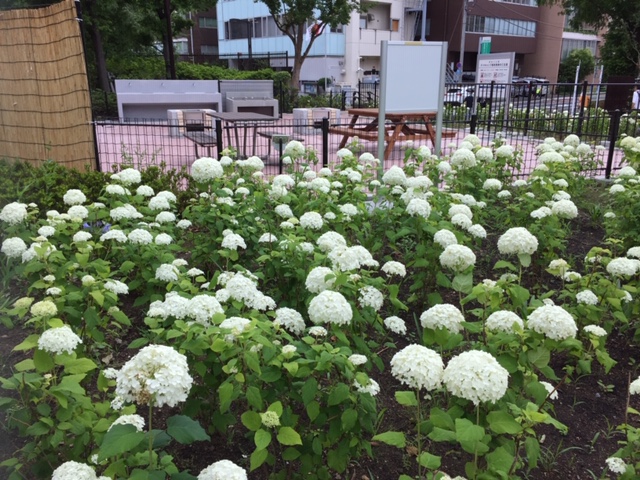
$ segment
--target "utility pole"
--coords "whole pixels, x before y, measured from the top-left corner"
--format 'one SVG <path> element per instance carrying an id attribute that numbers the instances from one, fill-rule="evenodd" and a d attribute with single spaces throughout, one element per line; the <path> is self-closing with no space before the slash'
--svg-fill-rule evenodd
<path id="1" fill-rule="evenodd" d="M 427 13 L 427 1 L 429 0 L 423 0 L 422 3 L 422 9 L 421 30 L 421 41 L 424 42 L 426 41 L 426 35 Z"/>
<path id="2" fill-rule="evenodd" d="M 164 4 L 166 25 L 167 35 L 167 43 L 166 47 L 168 50 L 167 55 L 168 53 L 169 69 L 167 76 L 171 79 L 176 79 L 175 60 L 174 53 L 173 38 L 171 20 L 171 5 L 170 0 L 165 0 Z"/>
<path id="3" fill-rule="evenodd" d="M 463 0 L 463 5 L 462 20 L 461 31 L 460 54 L 459 62 L 461 66 L 461 71 L 464 72 L 464 62 L 465 46 L 466 34 L 467 14 L 470 9 L 473 5 L 473 0 Z"/>

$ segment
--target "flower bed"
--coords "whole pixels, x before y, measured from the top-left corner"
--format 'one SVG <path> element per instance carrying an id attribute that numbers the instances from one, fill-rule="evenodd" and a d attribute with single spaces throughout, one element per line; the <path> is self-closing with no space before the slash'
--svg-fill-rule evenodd
<path id="1" fill-rule="evenodd" d="M 193 163 L 190 181 L 196 195 L 178 212 L 175 193 L 141 185 L 141 172 L 126 167 L 112 177 L 99 198 L 89 200 L 79 188 L 67 191 L 58 210 L 39 212 L 37 204 L 8 203 L 1 212 L 5 277 L 20 285 L 19 298 L 3 306 L 4 323 L 24 326 L 27 336 L 14 348 L 25 355 L 1 381 L 8 395 L 0 400 L 8 428 L 27 439 L 21 451 L 3 463 L 10 478 L 32 477 L 137 479 L 330 478 L 350 471 L 388 445 L 410 452 L 401 478 L 451 478 L 446 472 L 472 478 L 520 478 L 542 470 L 545 463 L 544 435 L 572 434 L 554 409 L 554 400 L 582 375 L 610 371 L 617 362 L 606 346 L 612 334 L 635 336 L 640 249 L 637 245 L 638 176 L 632 160 L 610 188 L 610 211 L 592 209 L 589 214 L 605 222 L 609 240 L 588 250 L 585 258 L 570 258 L 568 244 L 590 183 L 580 172 L 592 168 L 594 153 L 573 134 L 561 141 L 549 138 L 539 146 L 539 165 L 528 180 L 512 180 L 522 155 L 499 140 L 485 147 L 471 134 L 448 159 L 432 156 L 427 147 L 407 151 L 404 166 L 378 172 L 378 161 L 368 152 L 357 158 L 348 148 L 338 151 L 340 162 L 334 169 L 309 169 L 316 156 L 295 140 L 285 147 L 287 173 L 266 180 L 261 159 L 202 158 Z M 629 384 L 629 415 L 622 423 L 621 447 L 607 452 L 607 470 L 632 479 L 639 464 L 636 402 L 640 379 Z M 381 427 L 383 407 L 405 413 L 408 428 Z M 186 449 L 211 453 L 186 466 L 178 456 Z M 235 446 L 226 459 L 207 446 L 220 443 Z"/>

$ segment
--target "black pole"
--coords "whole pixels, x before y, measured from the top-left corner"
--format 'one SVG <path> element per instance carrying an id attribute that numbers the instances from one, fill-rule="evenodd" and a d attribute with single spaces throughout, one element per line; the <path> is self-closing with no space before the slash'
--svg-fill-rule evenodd
<path id="1" fill-rule="evenodd" d="M 169 71 L 171 79 L 176 79 L 175 59 L 174 55 L 173 46 L 173 40 L 171 20 L 171 9 L 170 0 L 165 0 L 165 11 L 167 34 L 167 43 L 169 63 Z"/>
<path id="2" fill-rule="evenodd" d="M 588 85 L 588 82 L 585 80 L 582 87 L 582 92 L 580 100 L 580 106 L 578 116 L 578 124 L 576 134 L 580 137 L 582 134 L 582 130 L 584 119 L 584 110 L 586 102 L 586 93 Z"/>
<path id="3" fill-rule="evenodd" d="M 328 167 L 329 144 L 328 140 L 329 126 L 329 118 L 325 116 L 322 120 L 322 163 L 323 167 Z"/>
<path id="4" fill-rule="evenodd" d="M 526 94 L 528 95 L 527 100 L 527 104 L 525 116 L 524 130 L 523 133 L 526 137 L 528 131 L 529 125 L 529 118 L 531 106 L 531 95 L 532 93 L 530 85 L 526 87 L 528 93 Z"/>
<path id="5" fill-rule="evenodd" d="M 216 146 L 218 158 L 219 160 L 222 155 L 223 148 L 222 141 L 223 134 L 222 131 L 222 123 L 221 119 L 217 119 L 215 120 L 216 142 Z"/>
<path id="6" fill-rule="evenodd" d="M 477 123 L 477 113 L 476 115 L 475 113 L 471 115 L 470 126 L 470 134 L 474 134 L 476 133 Z"/>
<path id="7" fill-rule="evenodd" d="M 611 177 L 616 142 L 619 130 L 620 121 L 622 113 L 620 110 L 615 110 L 612 115 L 610 126 L 609 139 L 609 148 L 606 167 L 605 170 L 605 178 L 608 179 Z"/>

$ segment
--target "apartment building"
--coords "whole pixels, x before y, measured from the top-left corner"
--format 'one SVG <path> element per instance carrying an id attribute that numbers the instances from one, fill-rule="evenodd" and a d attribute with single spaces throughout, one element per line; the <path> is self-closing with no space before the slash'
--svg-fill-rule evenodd
<path id="1" fill-rule="evenodd" d="M 465 71 L 475 71 L 480 37 L 491 37 L 491 53 L 515 51 L 516 61 L 514 74 L 522 76 L 541 76 L 555 82 L 563 48 L 564 17 L 559 7 L 539 7 L 536 0 L 427 0 L 426 41 L 447 41 L 449 45 L 448 62 L 454 66 L 461 58 L 462 22 L 466 15 L 463 62 Z M 380 66 L 380 45 L 383 40 L 409 41 L 421 39 L 423 0 L 379 0 L 370 3 L 366 13 L 353 12 L 349 23 L 327 31 L 315 40 L 301 71 L 301 89 L 311 91 L 318 78 L 329 77 L 337 84 L 354 85 Z M 214 17 L 211 12 L 197 15 L 190 41 L 195 55 L 216 52 L 222 57 L 253 54 L 262 56 L 268 53 L 286 52 L 293 57 L 293 45 L 291 40 L 276 28 L 275 23 L 264 3 L 249 0 L 219 0 Z M 272 59 L 273 67 L 283 67 L 282 59 Z M 211 37 L 217 33 L 217 44 Z"/>

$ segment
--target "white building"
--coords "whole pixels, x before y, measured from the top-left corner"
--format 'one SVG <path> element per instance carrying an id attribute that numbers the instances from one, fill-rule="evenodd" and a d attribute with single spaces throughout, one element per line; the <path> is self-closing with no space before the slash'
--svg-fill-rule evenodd
<path id="1" fill-rule="evenodd" d="M 350 23 L 332 30 L 326 29 L 324 34 L 316 39 L 301 71 L 301 89 L 311 88 L 320 78 L 329 77 L 337 84 L 355 86 L 365 73 L 380 67 L 380 45 L 383 40 L 400 41 L 413 40 L 415 33 L 416 9 L 422 0 L 382 0 L 372 4 L 367 13 L 352 12 Z M 218 33 L 219 52 L 221 56 L 242 54 L 247 56 L 249 49 L 248 33 L 252 28 L 251 47 L 253 55 L 287 51 L 290 57 L 289 66 L 293 64 L 293 45 L 290 39 L 279 31 L 266 6 L 262 3 L 251 0 L 222 0 L 217 3 Z M 275 59 L 271 62 L 281 61 Z"/>

